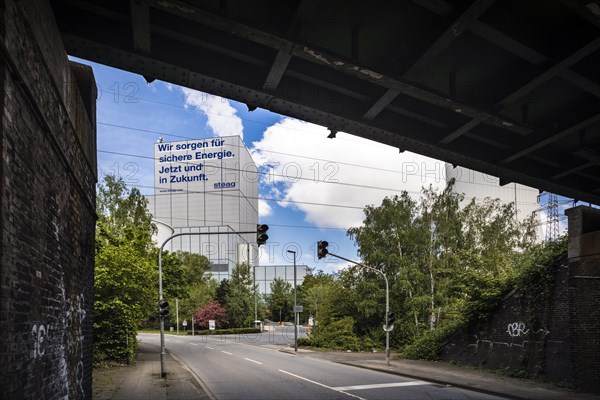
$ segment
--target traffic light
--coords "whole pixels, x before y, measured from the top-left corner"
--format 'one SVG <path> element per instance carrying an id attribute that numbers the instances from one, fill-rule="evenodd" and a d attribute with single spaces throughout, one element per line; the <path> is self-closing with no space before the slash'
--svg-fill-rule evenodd
<path id="1" fill-rule="evenodd" d="M 257 227 L 257 237 L 256 241 L 258 246 L 260 247 L 262 245 L 266 243 L 269 237 L 266 233 L 269 228 L 268 225 L 264 224 L 258 224 Z"/>
<path id="2" fill-rule="evenodd" d="M 329 245 L 327 241 L 318 241 L 317 252 L 318 259 L 321 259 L 325 257 L 328 253 L 327 245 L 328 246 Z"/>
<path id="3" fill-rule="evenodd" d="M 164 317 L 166 317 L 169 313 L 169 308 L 168 310 L 169 304 L 166 300 L 160 300 L 158 306 L 159 304 L 159 316 Z"/>

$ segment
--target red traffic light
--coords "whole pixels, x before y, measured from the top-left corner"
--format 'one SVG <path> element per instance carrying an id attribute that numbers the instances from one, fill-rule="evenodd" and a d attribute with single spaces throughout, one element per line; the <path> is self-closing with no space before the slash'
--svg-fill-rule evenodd
<path id="1" fill-rule="evenodd" d="M 268 225 L 264 224 L 259 224 L 261 225 L 257 225 L 257 232 L 260 233 L 264 233 L 269 229 Z"/>
<path id="2" fill-rule="evenodd" d="M 328 246 L 329 245 L 327 241 L 320 241 L 318 242 L 317 251 L 317 255 L 318 259 L 321 259 L 325 257 L 328 253 L 327 245 Z"/>
<path id="3" fill-rule="evenodd" d="M 257 238 L 256 240 L 259 247 L 264 244 L 265 244 L 269 237 L 265 232 L 269 229 L 268 225 L 264 224 L 261 224 L 257 225 Z"/>

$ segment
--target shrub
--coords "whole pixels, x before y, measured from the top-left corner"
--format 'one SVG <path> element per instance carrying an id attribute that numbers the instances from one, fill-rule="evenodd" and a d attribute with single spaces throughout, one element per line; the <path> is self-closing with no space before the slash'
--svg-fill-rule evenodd
<path id="1" fill-rule="evenodd" d="M 137 349 L 137 323 L 134 322 L 136 313 L 133 308 L 117 299 L 114 299 L 107 302 L 96 301 L 94 305 L 94 311 L 95 315 L 94 324 L 94 346 L 93 350 L 94 362 L 97 363 L 107 360 L 126 363 L 130 363 L 134 360 Z"/>
<path id="2" fill-rule="evenodd" d="M 351 317 L 345 317 L 341 319 L 334 320 L 326 324 L 319 326 L 307 341 L 303 340 L 302 343 L 306 343 L 311 346 L 320 347 L 337 350 L 350 350 L 355 351 L 370 350 L 374 347 L 372 339 L 366 338 L 359 338 L 354 332 L 354 319 Z"/>

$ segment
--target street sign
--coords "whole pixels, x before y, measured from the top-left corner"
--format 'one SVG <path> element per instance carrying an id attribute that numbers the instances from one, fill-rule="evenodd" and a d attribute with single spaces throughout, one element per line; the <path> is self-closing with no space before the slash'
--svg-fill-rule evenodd
<path id="1" fill-rule="evenodd" d="M 393 330 L 394 326 L 393 324 L 389 326 L 383 325 L 383 330 L 386 332 L 391 332 Z"/>
<path id="2" fill-rule="evenodd" d="M 187 320 L 184 320 L 182 323 L 183 326 L 187 326 L 188 325 Z"/>
<path id="3" fill-rule="evenodd" d="M 215 330 L 215 320 L 209 320 L 209 330 Z"/>
<path id="4" fill-rule="evenodd" d="M 296 306 L 295 305 L 294 310 L 295 313 L 299 313 L 303 312 L 303 306 Z"/>

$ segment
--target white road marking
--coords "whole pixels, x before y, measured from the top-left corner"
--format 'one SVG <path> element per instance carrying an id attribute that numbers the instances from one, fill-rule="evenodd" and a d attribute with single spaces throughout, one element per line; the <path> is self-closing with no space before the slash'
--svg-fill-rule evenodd
<path id="1" fill-rule="evenodd" d="M 213 349 L 215 348 L 208 346 L 204 346 L 209 349 Z"/>
<path id="2" fill-rule="evenodd" d="M 257 361 L 247 358 L 243 358 L 246 360 L 257 364 L 262 365 L 262 362 Z"/>
<path id="3" fill-rule="evenodd" d="M 234 355 L 232 353 L 225 351 L 221 351 L 221 352 L 229 355 Z"/>
<path id="4" fill-rule="evenodd" d="M 191 344 L 189 345 L 198 346 L 198 344 L 194 343 L 189 343 Z"/>
<path id="5" fill-rule="evenodd" d="M 303 377 L 284 370 L 279 369 L 278 371 L 289 375 L 294 377 L 314 384 L 335 391 L 360 400 L 367 400 L 363 398 L 343 391 L 336 388 L 332 387 L 326 385 Z"/>
<path id="6" fill-rule="evenodd" d="M 361 390 L 382 388 L 401 387 L 407 386 L 428 385 L 432 383 L 421 381 L 409 381 L 407 382 L 386 383 L 378 384 L 371 384 L 351 386 L 334 387 L 333 389 L 337 390 L 346 391 Z"/>

